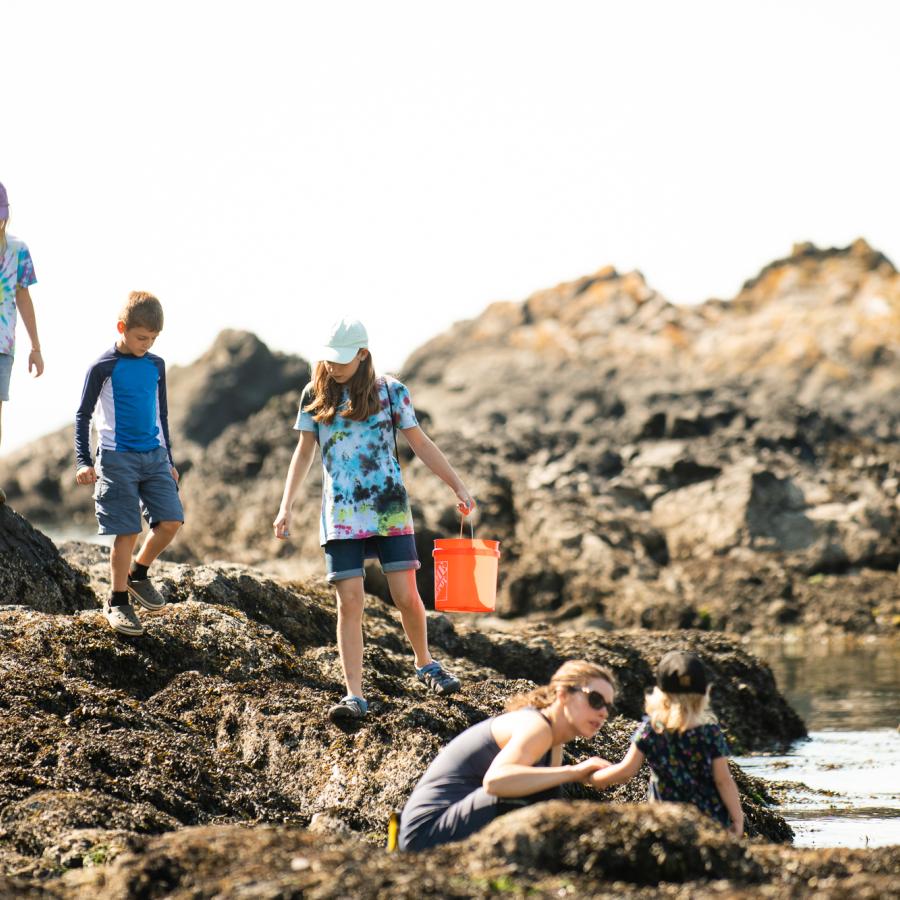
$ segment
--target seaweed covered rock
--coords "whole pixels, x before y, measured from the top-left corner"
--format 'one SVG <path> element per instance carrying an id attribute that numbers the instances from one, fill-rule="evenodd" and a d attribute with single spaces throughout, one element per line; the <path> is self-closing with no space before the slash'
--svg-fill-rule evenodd
<path id="1" fill-rule="evenodd" d="M 501 710 L 508 697 L 546 679 L 566 657 L 589 657 L 612 667 L 621 683 L 622 711 L 594 739 L 577 741 L 567 748 L 570 760 L 593 754 L 616 760 L 624 753 L 640 709 L 640 694 L 667 642 L 665 634 L 609 634 L 603 631 L 557 632 L 545 627 L 523 626 L 520 633 L 481 631 L 433 615 L 429 622 L 433 648 L 464 681 L 464 691 L 446 700 L 427 694 L 417 680 L 398 612 L 372 597 L 367 611 L 366 686 L 372 714 L 363 723 L 341 730 L 328 723 L 324 710 L 344 690 L 334 639 L 335 617 L 331 592 L 320 583 L 283 585 L 249 569 L 229 565 L 198 567 L 159 562 L 155 576 L 170 605 L 156 614 L 142 613 L 146 634 L 133 639 L 111 632 L 97 609 L 54 614 L 23 605 L 0 609 L 0 718 L 0 872 L 46 879 L 88 860 L 113 860 L 161 832 L 211 824 L 286 823 L 368 840 L 380 838 L 391 810 L 400 809 L 428 763 L 445 744 L 465 728 Z M 757 747 L 786 741 L 803 729 L 777 692 L 768 670 L 722 636 L 696 632 L 669 643 L 697 649 L 717 675 L 719 714 L 735 745 Z M 742 788 L 749 830 L 775 840 L 790 839 L 790 830 L 755 787 Z M 71 543 L 63 549 L 84 583 L 106 591 L 108 549 Z M 646 795 L 646 772 L 631 782 L 600 795 L 580 785 L 565 790 L 570 799 L 634 803 Z M 752 718 L 762 695 L 782 717 Z"/>
<path id="2" fill-rule="evenodd" d="M 900 855 L 895 847 L 871 851 L 836 850 L 814 851 L 738 842 L 702 821 L 697 813 L 685 807 L 599 806 L 554 802 L 507 815 L 467 841 L 418 854 L 394 854 L 338 834 L 319 834 L 286 826 L 197 826 L 155 837 L 142 837 L 108 865 L 79 868 L 50 884 L 47 896 L 87 900 L 100 896 L 114 900 L 166 897 L 176 900 L 257 898 L 261 900 L 358 897 L 363 900 L 512 897 L 544 898 L 577 897 L 620 898 L 674 897 L 707 898 L 763 896 L 772 898 L 855 897 L 871 900 L 892 895 L 900 869 Z"/>

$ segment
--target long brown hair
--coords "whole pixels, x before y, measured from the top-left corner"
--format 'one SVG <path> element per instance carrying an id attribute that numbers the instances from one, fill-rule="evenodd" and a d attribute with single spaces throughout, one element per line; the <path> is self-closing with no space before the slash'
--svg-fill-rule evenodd
<path id="1" fill-rule="evenodd" d="M 6 233 L 7 219 L 0 219 L 0 253 L 5 253 L 8 245 L 7 237 Z"/>
<path id="2" fill-rule="evenodd" d="M 341 417 L 356 421 L 363 421 L 381 410 L 381 401 L 379 396 L 371 353 L 367 353 L 365 357 L 360 363 L 355 374 L 346 385 L 349 395 L 349 403 L 341 413 Z M 341 404 L 344 387 L 331 377 L 324 362 L 319 360 L 315 367 L 312 382 L 311 399 L 305 408 L 316 422 L 332 423 Z"/>
<path id="3" fill-rule="evenodd" d="M 601 679 L 609 683 L 615 693 L 617 686 L 615 678 L 611 671 L 607 668 L 585 660 L 569 660 L 561 665 L 551 678 L 549 684 L 525 693 L 514 695 L 506 702 L 505 711 L 512 711 L 528 707 L 540 709 L 550 706 L 556 698 L 557 687 L 561 686 L 567 689 L 576 689 L 584 686 L 593 679 Z"/>

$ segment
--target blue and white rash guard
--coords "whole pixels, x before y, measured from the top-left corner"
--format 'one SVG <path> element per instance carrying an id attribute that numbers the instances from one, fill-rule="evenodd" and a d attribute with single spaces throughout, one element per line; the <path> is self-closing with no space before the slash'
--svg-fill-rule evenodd
<path id="1" fill-rule="evenodd" d="M 93 466 L 90 445 L 90 420 L 95 416 L 100 450 L 148 452 L 162 446 L 166 449 L 170 463 L 174 468 L 169 435 L 165 367 L 163 359 L 149 352 L 140 357 L 121 352 L 115 345 L 100 357 L 88 370 L 75 423 L 75 443 L 77 466 Z"/>

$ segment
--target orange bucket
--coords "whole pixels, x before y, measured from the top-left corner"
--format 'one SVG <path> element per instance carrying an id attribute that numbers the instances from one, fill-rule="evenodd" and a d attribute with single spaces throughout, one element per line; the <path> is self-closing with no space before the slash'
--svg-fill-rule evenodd
<path id="1" fill-rule="evenodd" d="M 474 531 L 470 523 L 472 538 L 435 539 L 433 549 L 435 589 L 435 610 L 446 612 L 485 613 L 494 611 L 495 607 L 500 549 L 500 541 L 474 539 Z"/>

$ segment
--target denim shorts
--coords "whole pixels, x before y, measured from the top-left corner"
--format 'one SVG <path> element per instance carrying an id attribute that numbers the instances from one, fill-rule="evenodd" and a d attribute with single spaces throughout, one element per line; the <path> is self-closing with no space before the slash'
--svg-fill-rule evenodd
<path id="1" fill-rule="evenodd" d="M 364 563 L 366 559 L 377 558 L 384 572 L 415 570 L 420 568 L 413 534 L 389 536 L 375 536 L 359 539 L 333 539 L 323 545 L 326 561 L 327 580 L 331 582 L 364 576 Z"/>
<path id="2" fill-rule="evenodd" d="M 185 521 L 176 483 L 172 475 L 167 451 L 163 446 L 147 452 L 101 450 L 95 467 L 98 478 L 94 494 L 95 506 L 99 527 L 99 534 L 136 534 L 142 531 L 141 511 L 151 527 L 163 521 Z"/>
<path id="3" fill-rule="evenodd" d="M 14 357 L 10 354 L 0 354 L 0 402 L 9 401 L 9 389 Z"/>

